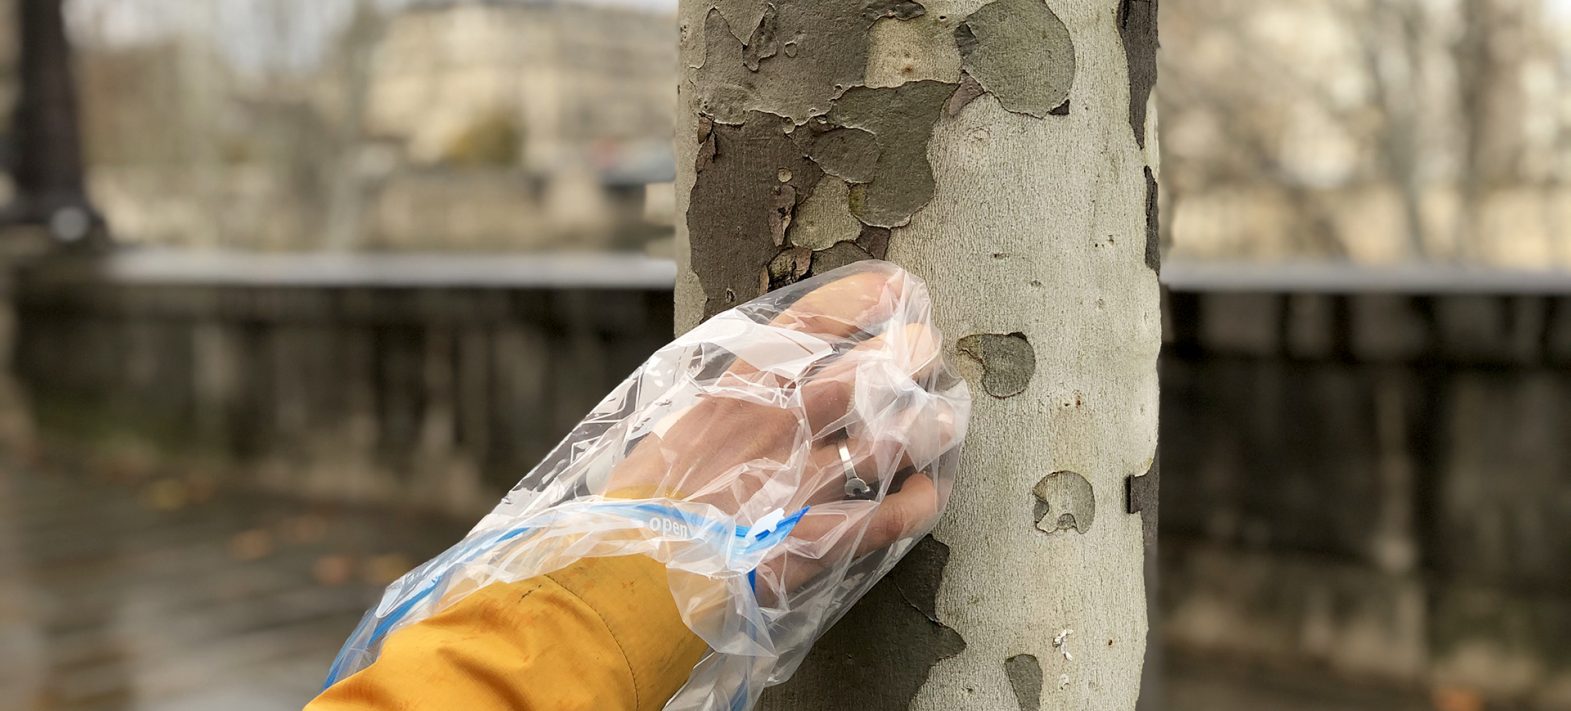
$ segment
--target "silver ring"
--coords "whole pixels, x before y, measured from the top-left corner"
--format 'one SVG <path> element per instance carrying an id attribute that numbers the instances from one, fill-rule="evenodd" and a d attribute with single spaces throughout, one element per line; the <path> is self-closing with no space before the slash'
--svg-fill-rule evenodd
<path id="1" fill-rule="evenodd" d="M 842 440 L 836 444 L 845 475 L 845 494 L 849 499 L 867 500 L 873 498 L 873 490 L 856 472 L 853 460 L 845 440 Z"/>

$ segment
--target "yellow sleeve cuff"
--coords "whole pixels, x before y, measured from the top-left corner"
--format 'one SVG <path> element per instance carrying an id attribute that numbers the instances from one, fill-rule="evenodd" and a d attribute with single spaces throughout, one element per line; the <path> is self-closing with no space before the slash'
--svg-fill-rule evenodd
<path id="1" fill-rule="evenodd" d="M 643 556 L 584 559 L 551 574 L 516 583 L 487 585 L 433 616 L 389 635 L 376 662 L 328 689 L 306 707 L 307 711 L 384 711 L 444 708 L 490 711 L 543 708 L 567 711 L 658 711 L 685 682 L 707 647 L 683 624 L 671 596 L 665 566 Z"/>

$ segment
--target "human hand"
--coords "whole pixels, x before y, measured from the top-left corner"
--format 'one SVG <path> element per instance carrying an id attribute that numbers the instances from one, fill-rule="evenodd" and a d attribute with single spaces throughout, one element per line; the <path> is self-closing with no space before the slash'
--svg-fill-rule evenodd
<path id="1" fill-rule="evenodd" d="M 970 402 L 964 386 L 942 363 L 939 334 L 927 323 L 926 289 L 902 270 L 886 263 L 870 263 L 812 290 L 776 314 L 747 314 L 767 324 L 768 344 L 751 337 L 727 369 L 706 382 L 692 403 L 663 418 L 612 471 L 607 491 L 708 503 L 748 524 L 775 510 L 809 509 L 780 548 L 758 570 L 755 586 L 777 598 L 806 584 L 826 568 L 843 565 L 929 531 L 948 498 L 948 479 L 934 480 L 931 467 L 959 446 Z"/>

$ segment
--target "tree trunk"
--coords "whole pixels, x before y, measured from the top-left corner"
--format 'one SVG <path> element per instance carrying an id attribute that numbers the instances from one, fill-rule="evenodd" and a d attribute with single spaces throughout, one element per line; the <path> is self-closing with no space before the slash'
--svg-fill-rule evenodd
<path id="1" fill-rule="evenodd" d="M 680 1 L 683 75 L 677 140 L 679 220 L 678 330 L 773 288 L 860 258 L 889 258 L 927 279 L 948 348 L 973 385 L 977 401 L 952 504 L 937 530 L 821 641 L 791 681 L 765 694 L 766 709 L 1133 709 L 1140 697 L 1147 640 L 1146 551 L 1155 541 L 1156 364 L 1160 341 L 1154 119 L 1146 109 L 1155 74 L 1155 0 L 925 0 Z"/>

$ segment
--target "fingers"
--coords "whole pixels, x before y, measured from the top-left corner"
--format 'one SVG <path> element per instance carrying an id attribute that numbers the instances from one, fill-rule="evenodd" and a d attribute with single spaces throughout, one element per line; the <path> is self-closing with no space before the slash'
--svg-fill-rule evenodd
<path id="1" fill-rule="evenodd" d="M 859 377 L 891 376 L 891 372 L 878 373 L 876 369 L 864 369 L 863 366 L 880 362 L 888 363 L 903 376 L 885 383 L 862 383 L 868 389 L 882 387 L 892 399 L 899 391 L 913 386 L 907 378 L 923 380 L 940 364 L 939 338 L 932 329 L 923 324 L 909 324 L 901 328 L 870 339 L 843 355 L 803 384 L 801 392 L 811 431 L 819 435 L 841 427 L 856 394 Z"/>
<path id="2" fill-rule="evenodd" d="M 760 569 L 771 582 L 778 582 L 782 592 L 798 589 L 826 570 L 847 565 L 858 559 L 892 547 L 900 541 L 918 536 L 931 529 L 942 509 L 942 495 L 928 475 L 920 474 L 906 479 L 899 491 L 890 493 L 881 502 L 861 501 L 843 501 L 815 506 L 795 527 L 781 553 L 763 564 Z"/>
<path id="3" fill-rule="evenodd" d="M 920 474 L 908 478 L 902 485 L 900 491 L 887 495 L 874 512 L 865 532 L 856 547 L 854 557 L 859 558 L 881 549 L 890 547 L 900 540 L 913 537 L 931 529 L 943 508 L 939 490 L 928 475 Z"/>
<path id="4" fill-rule="evenodd" d="M 791 330 L 808 332 L 845 339 L 860 332 L 870 332 L 893 316 L 900 302 L 905 284 L 904 271 L 892 267 L 850 274 L 811 291 L 772 319 L 771 325 Z"/>
<path id="5" fill-rule="evenodd" d="M 880 332 L 900 307 L 906 283 L 904 272 L 891 265 L 885 268 L 871 268 L 867 271 L 853 273 L 825 284 L 809 292 L 774 317 L 768 326 L 786 331 L 797 332 L 834 340 L 849 338 L 858 334 Z M 737 360 L 729 370 L 728 375 L 750 376 L 771 365 L 761 361 L 758 354 L 739 354 Z M 779 354 L 771 353 L 764 360 L 797 355 L 792 348 L 782 347 Z M 781 333 L 782 341 L 790 341 Z"/>

